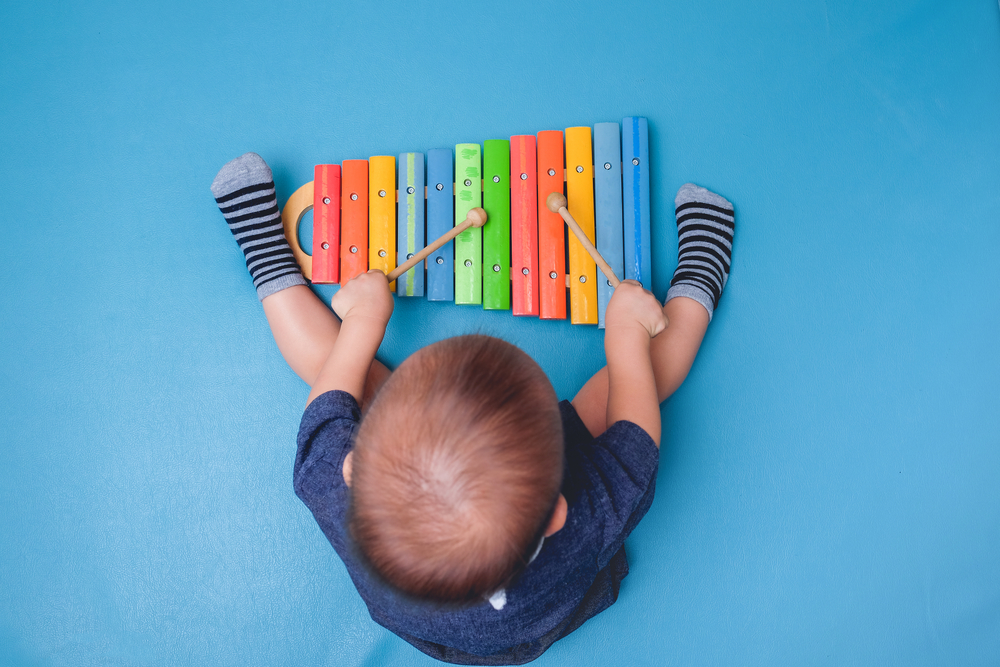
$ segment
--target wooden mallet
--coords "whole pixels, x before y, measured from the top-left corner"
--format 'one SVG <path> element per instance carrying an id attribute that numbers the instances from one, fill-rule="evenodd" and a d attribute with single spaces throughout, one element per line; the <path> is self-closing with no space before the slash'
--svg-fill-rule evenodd
<path id="1" fill-rule="evenodd" d="M 567 199 L 562 193 L 552 192 L 546 199 L 546 205 L 549 210 L 560 215 L 593 259 L 606 277 L 612 288 L 617 288 L 620 282 L 611 268 L 574 219 L 567 209 Z"/>
<path id="2" fill-rule="evenodd" d="M 390 283 L 424 260 L 432 253 L 453 239 L 458 235 L 471 227 L 481 228 L 487 221 L 487 215 L 483 208 L 473 208 L 469 212 L 465 221 L 453 228 L 425 247 L 399 266 L 388 273 L 387 278 Z"/>

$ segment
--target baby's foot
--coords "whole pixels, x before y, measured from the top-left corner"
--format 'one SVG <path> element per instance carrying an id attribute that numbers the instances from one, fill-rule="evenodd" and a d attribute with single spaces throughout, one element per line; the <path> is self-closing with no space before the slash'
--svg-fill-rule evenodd
<path id="1" fill-rule="evenodd" d="M 267 296 L 289 287 L 306 283 L 284 235 L 281 217 L 277 204 L 271 170 L 259 155 L 251 152 L 229 162 L 221 169 L 210 187 L 217 203 L 246 258 L 246 262 L 261 302 Z"/>
<path id="2" fill-rule="evenodd" d="M 675 199 L 678 234 L 679 259 L 666 300 L 681 296 L 687 297 L 699 302 L 707 309 L 710 321 L 729 276 L 733 237 L 735 226 L 734 210 L 732 204 L 722 197 L 696 185 L 688 183 L 680 188 Z"/>

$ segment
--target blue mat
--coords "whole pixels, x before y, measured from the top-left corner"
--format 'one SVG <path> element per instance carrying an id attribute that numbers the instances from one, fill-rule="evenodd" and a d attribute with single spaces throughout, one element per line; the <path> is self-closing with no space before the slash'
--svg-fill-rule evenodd
<path id="1" fill-rule="evenodd" d="M 251 149 L 273 165 L 280 202 L 311 177 L 314 163 L 438 147 L 643 115 L 651 131 L 654 289 L 662 298 L 677 260 L 672 196 L 687 180 L 714 189 L 736 203 L 738 224 L 732 278 L 688 382 L 663 408 L 664 440 L 656 503 L 628 543 L 632 569 L 617 604 L 553 647 L 536 665 L 997 664 L 1000 659 L 1000 263 L 1000 13 L 996 2 L 828 1 L 604 3 L 262 3 L 41 2 L 0 6 L 0 208 L 5 216 L 0 376 L 0 665 L 413 665 L 433 662 L 372 622 L 336 556 L 290 487 L 294 439 L 308 389 L 286 368 L 270 336 L 242 258 L 207 188 L 220 165 Z M 600 331 L 421 301 L 399 301 L 381 356 L 393 365 L 432 340 L 472 330 L 500 335 L 525 348 L 549 372 L 560 396 L 569 397 L 604 362 Z"/>

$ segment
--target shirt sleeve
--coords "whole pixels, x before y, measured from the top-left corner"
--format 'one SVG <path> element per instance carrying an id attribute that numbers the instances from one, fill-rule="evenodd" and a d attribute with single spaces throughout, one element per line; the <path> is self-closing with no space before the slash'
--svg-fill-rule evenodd
<path id="1" fill-rule="evenodd" d="M 600 523 L 604 525 L 600 535 L 602 541 L 598 565 L 603 568 L 621 547 L 624 541 L 647 512 L 652 502 L 659 459 L 659 451 L 652 439 L 641 427 L 629 421 L 618 421 L 598 437 L 579 445 L 577 450 L 582 470 L 588 481 L 586 493 L 590 496 L 589 506 L 600 515 Z"/>
<path id="2" fill-rule="evenodd" d="M 295 493 L 311 511 L 326 533 L 326 526 L 336 524 L 344 518 L 349 500 L 348 488 L 343 479 L 343 460 L 351 450 L 354 436 L 361 414 L 357 401 L 349 393 L 341 391 L 331 391 L 321 395 L 312 401 L 303 414 L 297 439 L 297 453 L 294 466 L 293 481 Z"/>

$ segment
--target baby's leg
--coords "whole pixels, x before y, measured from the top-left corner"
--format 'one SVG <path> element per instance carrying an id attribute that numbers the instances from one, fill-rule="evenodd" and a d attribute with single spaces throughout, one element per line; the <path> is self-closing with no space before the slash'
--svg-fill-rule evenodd
<path id="1" fill-rule="evenodd" d="M 248 153 L 223 166 L 212 185 L 213 194 L 247 260 L 247 266 L 252 276 L 275 340 L 284 358 L 295 373 L 311 386 L 329 355 L 340 329 L 340 321 L 307 286 L 285 238 L 276 199 L 271 171 L 258 154 Z M 363 407 L 390 372 L 383 364 L 375 360 L 370 371 L 363 401 Z"/>
<path id="2" fill-rule="evenodd" d="M 340 322 L 330 309 L 325 306 L 309 288 L 301 285 L 291 287 L 268 296 L 261 302 L 276 342 L 285 360 L 295 373 L 311 386 L 329 356 L 340 330 Z M 390 374 L 389 369 L 376 359 L 370 368 L 361 407 L 366 408 L 375 392 Z"/>
<path id="3" fill-rule="evenodd" d="M 667 399 L 684 381 L 694 361 L 721 293 L 728 279 L 735 222 L 732 206 L 727 200 L 704 189 L 688 184 L 680 189 L 675 200 L 679 238 L 679 260 L 663 310 L 669 321 L 667 329 L 651 341 L 651 359 L 660 403 Z M 607 429 L 608 374 L 605 366 L 589 380 L 571 402 L 592 434 L 598 435 Z"/>

